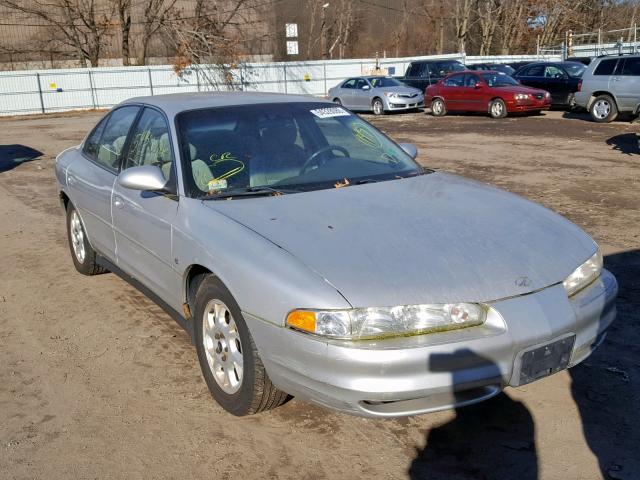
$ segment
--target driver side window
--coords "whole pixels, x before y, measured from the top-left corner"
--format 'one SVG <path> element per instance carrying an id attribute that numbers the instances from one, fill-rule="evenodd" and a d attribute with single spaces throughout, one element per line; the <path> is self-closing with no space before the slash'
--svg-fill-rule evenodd
<path id="1" fill-rule="evenodd" d="M 153 165 L 158 166 L 161 170 L 166 180 L 169 180 L 173 166 L 173 158 L 169 136 L 169 130 L 163 116 L 157 111 L 146 107 L 133 132 L 129 149 L 123 166 L 123 170 L 129 168 L 138 166 Z"/>

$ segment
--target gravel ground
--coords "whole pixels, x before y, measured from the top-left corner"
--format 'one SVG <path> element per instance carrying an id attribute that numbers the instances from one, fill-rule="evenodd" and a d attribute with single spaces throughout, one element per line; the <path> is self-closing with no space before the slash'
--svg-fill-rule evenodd
<path id="1" fill-rule="evenodd" d="M 484 404 L 452 411 L 395 420 L 362 419 L 330 411 L 295 399 L 276 410 L 248 418 L 232 418 L 211 400 L 187 336 L 162 310 L 115 275 L 86 278 L 75 272 L 70 257 L 53 175 L 54 155 L 79 141 L 102 114 L 94 112 L 0 119 L 0 432 L 0 478 L 221 478 L 298 478 L 561 479 L 640 479 L 640 153 L 636 124 L 621 122 L 605 125 L 592 124 L 583 116 L 554 111 L 541 116 L 513 118 L 497 121 L 481 116 L 450 116 L 437 119 L 420 113 L 367 118 L 398 141 L 414 142 L 420 149 L 419 160 L 428 167 L 455 172 L 515 192 L 556 210 L 581 226 L 599 242 L 606 255 L 606 264 L 620 280 L 619 316 L 602 348 L 580 366 L 518 389 L 511 389 Z M 28 151 L 26 147 L 42 152 L 35 160 L 17 164 L 10 159 Z"/>

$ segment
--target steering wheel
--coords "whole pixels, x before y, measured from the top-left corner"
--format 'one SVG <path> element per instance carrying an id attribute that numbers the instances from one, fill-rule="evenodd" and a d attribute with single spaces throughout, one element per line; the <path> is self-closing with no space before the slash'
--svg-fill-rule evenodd
<path id="1" fill-rule="evenodd" d="M 344 147 L 336 145 L 327 145 L 314 153 L 305 161 L 301 169 L 301 174 L 305 174 L 314 163 L 318 163 L 317 157 L 323 153 L 333 151 L 338 151 L 343 154 L 345 158 L 350 156 L 349 152 Z"/>

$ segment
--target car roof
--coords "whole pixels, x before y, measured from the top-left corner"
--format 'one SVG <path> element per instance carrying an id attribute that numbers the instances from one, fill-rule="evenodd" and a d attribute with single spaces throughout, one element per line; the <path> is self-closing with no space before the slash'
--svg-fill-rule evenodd
<path id="1" fill-rule="evenodd" d="M 243 105 L 254 105 L 274 103 L 311 102 L 327 103 L 333 105 L 330 101 L 309 95 L 303 95 L 256 92 L 194 92 L 192 93 L 180 93 L 135 97 L 122 102 L 121 105 L 130 104 L 143 104 L 157 107 L 162 110 L 169 116 L 174 116 L 184 111 L 199 109 Z"/>

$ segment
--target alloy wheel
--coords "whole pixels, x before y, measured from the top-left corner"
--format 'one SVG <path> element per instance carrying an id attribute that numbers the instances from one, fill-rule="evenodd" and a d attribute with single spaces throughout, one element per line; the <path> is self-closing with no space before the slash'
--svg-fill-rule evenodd
<path id="1" fill-rule="evenodd" d="M 611 111 L 611 107 L 610 103 L 606 100 L 598 100 L 595 104 L 593 110 L 594 116 L 599 119 L 604 119 L 608 117 Z"/>
<path id="2" fill-rule="evenodd" d="M 204 316 L 202 324 L 202 339 L 208 365 L 218 386 L 227 394 L 234 394 L 241 388 L 243 377 L 243 361 L 242 346 L 237 326 L 229 309 L 222 301 L 215 299 L 208 302 L 204 311 Z"/>
<path id="3" fill-rule="evenodd" d="M 86 256 L 86 252 L 84 238 L 84 233 L 81 221 L 79 216 L 76 210 L 71 213 L 70 226 L 71 236 L 73 252 L 76 257 L 77 261 L 82 264 L 85 260 Z"/>

